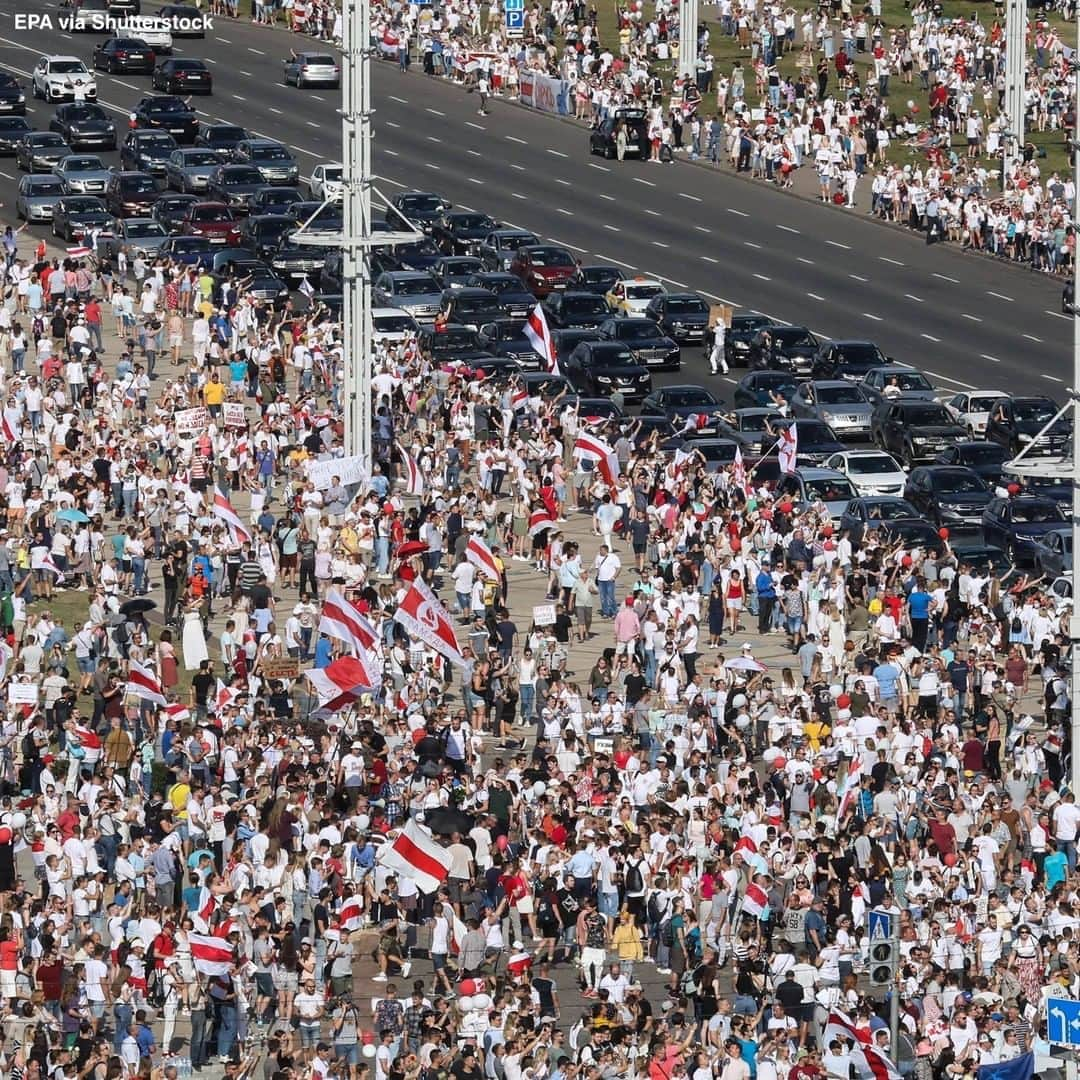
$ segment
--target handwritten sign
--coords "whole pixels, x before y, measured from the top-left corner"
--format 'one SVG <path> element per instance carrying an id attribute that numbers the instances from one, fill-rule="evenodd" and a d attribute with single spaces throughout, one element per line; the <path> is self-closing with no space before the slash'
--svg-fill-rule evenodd
<path id="1" fill-rule="evenodd" d="M 264 658 L 259 665 L 259 671 L 265 679 L 290 679 L 297 678 L 299 674 L 299 659 L 290 657 L 282 657 L 278 658 Z"/>
<path id="2" fill-rule="evenodd" d="M 223 423 L 225 427 L 245 429 L 248 423 L 246 407 L 243 403 L 234 403 L 223 403 Z"/>
<path id="3" fill-rule="evenodd" d="M 554 604 L 533 605 L 533 622 L 535 626 L 539 627 L 556 625 L 556 605 Z"/>
<path id="4" fill-rule="evenodd" d="M 359 484 L 366 481 L 367 475 L 362 458 L 358 455 L 347 457 L 318 459 L 305 462 L 308 478 L 317 490 L 324 491 L 332 487 L 333 477 L 338 477 L 342 485 Z"/>
<path id="5" fill-rule="evenodd" d="M 11 683 L 8 689 L 8 702 L 13 705 L 37 705 L 39 698 L 39 687 L 33 683 Z"/>
<path id="6" fill-rule="evenodd" d="M 203 406 L 183 410 L 179 410 L 174 413 L 175 428 L 178 435 L 193 435 L 202 433 L 208 429 L 210 420 L 208 410 Z"/>

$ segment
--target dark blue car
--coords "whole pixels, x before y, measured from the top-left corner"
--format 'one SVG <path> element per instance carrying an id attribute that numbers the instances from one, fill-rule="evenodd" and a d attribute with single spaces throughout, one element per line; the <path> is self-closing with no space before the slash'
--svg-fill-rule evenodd
<path id="1" fill-rule="evenodd" d="M 774 406 L 776 402 L 773 393 L 782 397 L 789 402 L 796 391 L 795 380 L 789 372 L 770 370 L 753 372 L 744 376 L 736 386 L 733 396 L 734 408 L 760 406 Z"/>
<path id="2" fill-rule="evenodd" d="M 1036 495 L 1021 494 L 1010 498 L 993 498 L 984 510 L 982 521 L 984 537 L 987 543 L 993 544 L 1010 553 L 1016 563 L 1031 564 L 1034 560 L 1037 546 L 1042 537 L 1052 530 L 1061 528 L 1068 520 L 1058 503 L 1051 499 Z"/>

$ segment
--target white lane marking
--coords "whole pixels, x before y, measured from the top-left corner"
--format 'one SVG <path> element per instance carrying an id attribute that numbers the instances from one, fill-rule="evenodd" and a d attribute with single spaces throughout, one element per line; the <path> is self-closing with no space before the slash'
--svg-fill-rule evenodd
<path id="1" fill-rule="evenodd" d="M 645 212 L 651 216 L 658 217 L 662 215 L 658 214 L 660 213 L 653 210 L 646 209 Z"/>
<path id="2" fill-rule="evenodd" d="M 589 167 L 600 171 L 609 172 L 611 171 L 610 168 L 594 163 L 589 162 Z"/>
<path id="3" fill-rule="evenodd" d="M 601 193 L 599 197 L 607 201 L 616 201 L 614 197 Z"/>
<path id="4" fill-rule="evenodd" d="M 657 274 L 653 274 L 651 275 L 659 280 L 673 285 L 679 288 L 685 288 L 689 287 L 685 283 Z"/>
<path id="5" fill-rule="evenodd" d="M 923 332 L 920 336 L 925 339 L 939 344 L 941 339 Z"/>
<path id="6" fill-rule="evenodd" d="M 727 212 L 747 219 L 750 215 L 749 214 L 733 208 L 726 208 Z"/>
<path id="7" fill-rule="evenodd" d="M 939 273 L 935 272 L 931 275 L 940 280 L 944 280 L 953 283 L 960 284 L 959 280 L 949 276 Z"/>
<path id="8" fill-rule="evenodd" d="M 715 265 L 719 263 L 718 259 L 708 256 L 700 256 L 701 259 Z"/>
<path id="9" fill-rule="evenodd" d="M 306 125 L 313 128 L 319 128 L 320 126 L 318 123 L 310 120 L 306 121 Z"/>
<path id="10" fill-rule="evenodd" d="M 227 39 L 223 37 L 219 37 L 218 41 L 219 40 L 224 43 L 228 44 L 232 44 L 232 43 L 231 39 Z"/>
<path id="11" fill-rule="evenodd" d="M 426 162 L 425 166 L 436 171 L 441 171 L 441 166 L 434 163 Z"/>
<path id="12" fill-rule="evenodd" d="M 988 354 L 980 354 L 981 358 L 985 359 L 992 362 L 999 363 L 1001 362 L 999 358 L 993 356 Z"/>
<path id="13" fill-rule="evenodd" d="M 517 171 L 526 171 L 525 167 L 515 163 L 510 163 L 512 168 L 513 168 Z"/>
<path id="14" fill-rule="evenodd" d="M 777 224 L 777 228 L 787 232 L 796 234 L 800 234 L 800 230 L 795 228 L 780 224 Z"/>
<path id="15" fill-rule="evenodd" d="M 922 298 L 912 294 L 904 294 L 906 298 L 907 298 L 913 301 L 921 303 L 924 302 Z"/>
<path id="16" fill-rule="evenodd" d="M 527 141 L 510 135 L 506 135 L 505 138 L 510 141 L 523 145 L 527 145 Z"/>
<path id="17" fill-rule="evenodd" d="M 252 76 L 251 72 L 241 70 L 240 73 L 241 74 L 247 77 L 252 77 Z"/>
<path id="18" fill-rule="evenodd" d="M 863 316 L 872 320 L 879 322 L 883 321 L 883 318 L 873 314 L 866 312 L 862 312 Z"/>
<path id="19" fill-rule="evenodd" d="M 428 113 L 442 117 L 445 117 L 446 113 L 429 107 L 425 109 Z"/>
<path id="20" fill-rule="evenodd" d="M 1050 375 L 1044 373 L 1040 376 L 1048 381 L 1052 381 L 1059 384 L 1064 382 L 1064 380 L 1060 378 Z"/>
<path id="21" fill-rule="evenodd" d="M 754 277 L 759 280 L 766 281 L 766 282 L 771 281 L 770 277 L 763 275 L 759 273 L 754 273 Z"/>
<path id="22" fill-rule="evenodd" d="M 266 55 L 263 51 L 252 47 L 248 47 L 247 51 L 256 55 L 262 56 Z"/>
<path id="23" fill-rule="evenodd" d="M 73 36 L 72 35 L 65 32 L 62 32 L 60 36 L 64 38 L 69 40 L 73 40 Z"/>
<path id="24" fill-rule="evenodd" d="M 971 384 L 958 380 L 946 375 L 925 369 L 927 374 L 931 375 L 937 379 L 948 382 L 966 389 L 973 390 L 977 388 Z"/>
<path id="25" fill-rule="evenodd" d="M 621 231 L 618 227 L 608 224 L 604 224 L 604 229 L 614 232 L 619 232 Z"/>
<path id="26" fill-rule="evenodd" d="M 982 319 L 978 317 L 965 313 L 961 313 L 961 317 L 970 321 L 981 323 Z"/>
<path id="27" fill-rule="evenodd" d="M 433 143 L 441 144 L 442 140 L 441 138 L 429 135 L 427 137 L 428 141 L 435 142 Z"/>
<path id="28" fill-rule="evenodd" d="M 575 251 L 582 252 L 587 252 L 586 248 L 564 241 L 554 237 L 547 238 L 553 243 L 570 248 Z"/>
<path id="29" fill-rule="evenodd" d="M 485 131 L 486 129 L 484 126 L 467 120 L 466 125 L 480 131 Z"/>
<path id="30" fill-rule="evenodd" d="M 401 188 L 406 188 L 409 186 L 398 181 L 385 176 L 377 176 L 376 179 L 386 183 L 388 183 Z"/>
<path id="31" fill-rule="evenodd" d="M 679 196 L 685 199 L 700 203 L 704 201 L 701 198 L 691 194 L 679 192 Z"/>
<path id="32" fill-rule="evenodd" d="M 550 148 L 545 148 L 547 153 L 551 154 L 558 157 L 566 159 L 568 155 L 560 151 Z"/>
<path id="33" fill-rule="evenodd" d="M 274 107 L 269 107 L 269 111 L 277 115 L 282 115 L 282 111 Z"/>
<path id="34" fill-rule="evenodd" d="M 399 103 L 404 104 L 408 104 L 408 100 L 394 95 L 388 95 L 390 99 Z"/>
<path id="35" fill-rule="evenodd" d="M 709 228 L 703 226 L 696 225 L 694 230 L 707 234 L 711 233 Z"/>
<path id="36" fill-rule="evenodd" d="M 205 58 L 204 58 L 208 63 L 216 65 L 217 64 L 217 60 L 207 57 Z"/>
<path id="37" fill-rule="evenodd" d="M 734 302 L 712 293 L 702 291 L 702 295 L 719 303 L 723 303 L 735 307 L 741 306 Z"/>
<path id="38" fill-rule="evenodd" d="M 813 330 L 812 332 L 819 338 L 826 340 L 833 340 L 831 336 L 819 330 Z"/>
<path id="39" fill-rule="evenodd" d="M 572 212 L 563 208 L 558 207 L 554 209 L 559 213 L 565 216 L 574 216 Z"/>
<path id="40" fill-rule="evenodd" d="M 825 302 L 825 298 L 817 294 L 811 292 L 807 292 L 806 295 L 810 298 L 820 302 Z"/>
<path id="41" fill-rule="evenodd" d="M 1036 343 L 1042 343 L 1041 339 L 1033 335 L 1027 334 L 1026 333 L 1021 336 Z"/>
<path id="42" fill-rule="evenodd" d="M 483 185 L 484 181 L 480 179 L 469 177 L 468 182 L 478 185 Z"/>
<path id="43" fill-rule="evenodd" d="M 398 152 L 391 150 L 387 148 L 383 148 L 382 152 L 395 157 L 399 156 Z"/>
<path id="44" fill-rule="evenodd" d="M 610 263 L 621 266 L 628 269 L 636 269 L 636 266 L 619 259 L 598 253 L 596 253 L 597 258 L 604 263 Z"/>
<path id="45" fill-rule="evenodd" d="M 879 256 L 880 261 L 884 261 L 885 262 L 902 268 L 905 264 L 897 260 L 887 257 Z"/>
<path id="46" fill-rule="evenodd" d="M 467 150 L 467 153 L 469 156 L 482 157 L 482 155 L 480 152 L 473 150 Z"/>
<path id="47" fill-rule="evenodd" d="M 639 177 L 634 177 L 633 181 L 646 186 L 654 187 L 657 185 L 655 183 Z"/>
<path id="48" fill-rule="evenodd" d="M 836 247 L 845 250 L 851 250 L 850 246 L 842 243 L 831 240 L 826 240 L 825 243 L 830 246 Z"/>
<path id="49" fill-rule="evenodd" d="M 754 242 L 744 241 L 744 245 L 754 249 L 760 250 L 762 246 Z"/>
<path id="50" fill-rule="evenodd" d="M 524 202 L 528 197 L 517 192 L 511 192 L 512 196 Z"/>
<path id="51" fill-rule="evenodd" d="M 113 82 L 130 89 L 137 90 L 140 88 L 135 85 L 126 81 L 114 78 Z"/>
<path id="52" fill-rule="evenodd" d="M 797 261 L 803 264 L 808 265 L 815 265 L 813 260 L 808 259 L 804 257 L 797 257 Z"/>
<path id="53" fill-rule="evenodd" d="M 554 179 L 556 183 L 562 186 L 572 186 L 569 182 L 562 179 L 556 177 Z"/>
<path id="54" fill-rule="evenodd" d="M 237 95 L 233 95 L 234 100 L 242 102 L 247 100 L 245 97 Z"/>
<path id="55" fill-rule="evenodd" d="M 654 240 L 652 242 L 653 246 L 656 246 L 665 249 L 669 248 L 670 245 L 666 243 Z"/>
<path id="56" fill-rule="evenodd" d="M 868 283 L 869 279 L 853 273 L 849 273 L 849 278 L 856 280 L 862 283 Z"/>
<path id="57" fill-rule="evenodd" d="M 1068 321 L 1073 322 L 1074 316 L 1067 315 L 1047 309 L 1044 309 L 1046 314 Z"/>
<path id="58" fill-rule="evenodd" d="M 0 176 L 1 176 L 9 180 L 14 180 L 15 177 L 8 173 L 0 170 Z"/>
<path id="59" fill-rule="evenodd" d="M 321 95 L 312 93 L 310 96 L 314 99 L 319 101 L 323 101 L 327 100 Z"/>
<path id="60" fill-rule="evenodd" d="M 395 129 L 400 128 L 401 125 L 395 122 L 391 121 L 385 121 L 387 126 Z"/>
<path id="61" fill-rule="evenodd" d="M 998 299 L 1009 302 L 1014 302 L 1014 299 L 1011 297 L 1000 293 L 988 290 L 988 295 L 992 296 Z"/>

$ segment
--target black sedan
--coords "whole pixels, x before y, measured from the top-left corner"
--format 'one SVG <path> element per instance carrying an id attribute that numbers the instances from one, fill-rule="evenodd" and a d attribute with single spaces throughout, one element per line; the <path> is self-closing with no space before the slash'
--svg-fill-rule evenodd
<path id="1" fill-rule="evenodd" d="M 0 154 L 15 155 L 19 142 L 26 136 L 35 131 L 24 116 L 0 116 Z"/>
<path id="2" fill-rule="evenodd" d="M 768 371 L 757 371 L 745 375 L 736 386 L 733 396 L 734 407 L 761 406 L 778 406 L 778 399 L 790 402 L 797 389 L 793 377 L 786 372 Z"/>
<path id="3" fill-rule="evenodd" d="M 137 126 L 159 128 L 168 131 L 178 142 L 188 144 L 194 142 L 199 131 L 199 124 L 195 109 L 183 99 L 172 95 L 144 97 L 136 106 L 133 113 Z"/>
<path id="4" fill-rule="evenodd" d="M 263 258 L 270 257 L 277 249 L 285 236 L 295 231 L 296 225 L 291 218 L 281 215 L 267 214 L 247 217 L 241 227 L 242 243 Z"/>
<path id="5" fill-rule="evenodd" d="M 722 404 L 709 389 L 695 385 L 675 385 L 657 388 L 642 401 L 641 415 L 663 415 L 671 421 L 678 434 L 692 433 L 701 436 L 715 436 L 717 432 L 717 421 L 723 408 Z"/>
<path id="6" fill-rule="evenodd" d="M 914 468 L 909 475 L 904 496 L 915 505 L 917 509 L 937 526 L 977 528 L 981 526 L 983 514 L 993 495 L 981 478 L 971 469 L 961 466 L 928 465 Z"/>
<path id="7" fill-rule="evenodd" d="M 428 192 L 402 192 L 391 197 L 383 219 L 395 229 L 409 229 L 415 227 L 431 232 L 439 219 L 452 208 L 452 204 L 441 196 Z"/>
<path id="8" fill-rule="evenodd" d="M 179 232 L 186 217 L 190 206 L 201 201 L 200 197 L 194 194 L 178 194 L 164 193 L 154 204 L 151 216 L 162 225 L 172 234 Z"/>
<path id="9" fill-rule="evenodd" d="M 153 88 L 170 93 L 195 93 L 208 95 L 212 93 L 213 83 L 212 74 L 203 60 L 171 57 L 159 61 L 153 72 Z"/>
<path id="10" fill-rule="evenodd" d="M 51 172 L 58 162 L 72 153 L 72 149 L 61 136 L 54 132 L 33 132 L 20 140 L 15 149 L 15 159 L 17 167 L 28 172 Z"/>
<path id="11" fill-rule="evenodd" d="M 212 20 L 193 6 L 182 4 L 167 4 L 158 10 L 157 16 L 169 23 L 171 35 L 175 38 L 205 38 L 208 26 L 212 26 Z"/>
<path id="12" fill-rule="evenodd" d="M 209 149 L 221 154 L 224 160 L 229 158 L 237 145 L 251 137 L 249 132 L 243 126 L 221 123 L 204 123 L 199 125 L 199 129 L 195 139 L 195 145 Z"/>
<path id="13" fill-rule="evenodd" d="M 747 366 L 752 340 L 759 329 L 769 324 L 770 320 L 764 315 L 745 314 L 733 316 L 724 338 L 726 359 L 730 366 Z M 707 336 L 704 346 L 704 351 L 707 359 L 711 353 L 713 341 Z"/>
<path id="14" fill-rule="evenodd" d="M 123 37 L 109 39 L 95 46 L 92 59 L 92 66 L 97 70 L 102 70 L 112 74 L 124 73 L 149 74 L 153 72 L 156 56 L 153 50 L 143 40 L 136 38 Z"/>
<path id="15" fill-rule="evenodd" d="M 14 76 L 4 72 L 0 72 L 0 114 L 7 114 L 26 115 L 26 101 L 25 92 L 22 86 Z"/>
<path id="16" fill-rule="evenodd" d="M 934 460 L 935 464 L 966 466 L 974 471 L 989 485 L 995 485 L 1002 480 L 1004 464 L 1011 459 L 1008 450 L 996 443 L 979 440 L 959 442 L 948 446 L 938 454 Z"/>
<path id="17" fill-rule="evenodd" d="M 480 245 L 489 234 L 500 227 L 500 223 L 486 214 L 475 212 L 456 211 L 445 213 L 432 224 L 431 237 L 445 255 L 475 255 Z"/>
<path id="18" fill-rule="evenodd" d="M 816 379 L 844 379 L 852 381 L 861 381 L 871 369 L 891 363 L 889 358 L 883 354 L 878 346 L 872 342 L 859 340 L 835 340 L 822 343 L 813 361 L 812 376 Z"/>
<path id="19" fill-rule="evenodd" d="M 561 329 L 593 329 L 610 318 L 610 310 L 604 298 L 588 292 L 572 291 L 551 293 L 545 300 L 543 304 L 547 320 L 551 327 Z"/>
<path id="20" fill-rule="evenodd" d="M 607 339 L 621 341 L 634 352 L 638 360 L 649 368 L 659 368 L 678 371 L 681 367 L 681 356 L 678 344 L 662 332 L 655 322 L 645 317 L 632 318 L 611 318 L 602 323 L 598 329 L 601 336 Z"/>
<path id="21" fill-rule="evenodd" d="M 708 335 L 710 312 L 709 306 L 702 297 L 695 293 L 662 293 L 652 298 L 646 309 L 646 316 L 654 320 L 665 334 L 680 344 L 705 340 Z"/>
<path id="22" fill-rule="evenodd" d="M 252 195 L 248 205 L 249 212 L 255 215 L 272 214 L 278 214 L 285 215 L 289 208 L 296 203 L 302 201 L 302 196 L 298 188 L 265 184 Z"/>
<path id="23" fill-rule="evenodd" d="M 602 296 L 606 295 L 618 281 L 623 280 L 626 276 L 625 272 L 617 266 L 601 264 L 580 265 L 568 287 L 576 290 L 594 293 Z"/>
<path id="24" fill-rule="evenodd" d="M 519 278 L 509 273 L 484 271 L 470 276 L 466 282 L 466 287 L 488 289 L 497 295 L 499 303 L 506 317 L 513 320 L 525 320 L 535 305 L 535 298 L 523 286 Z"/>
<path id="25" fill-rule="evenodd" d="M 750 366 L 765 368 L 789 370 L 797 374 L 809 374 L 820 345 L 819 340 L 807 327 L 772 323 L 763 327 L 756 332 L 752 340 L 749 355 Z"/>
<path id="26" fill-rule="evenodd" d="M 918 545 L 938 550 L 941 546 L 941 540 L 936 527 L 924 518 L 915 506 L 906 499 L 893 496 L 865 496 L 850 501 L 840 520 L 840 530 L 848 532 L 853 544 L 861 544 L 868 533 L 875 533 L 879 539 L 888 543 L 901 540 L 910 545 Z"/>
<path id="27" fill-rule="evenodd" d="M 56 204 L 52 223 L 52 235 L 70 241 L 81 238 L 86 232 L 94 228 L 104 228 L 111 224 L 112 218 L 102 200 L 96 196 L 70 195 L 59 199 Z"/>
<path id="28" fill-rule="evenodd" d="M 642 400 L 652 389 L 651 376 L 623 343 L 610 341 L 583 341 L 577 345 L 567 360 L 564 374 L 580 393 L 592 395 L 609 395 L 619 392 L 625 401 Z"/>
<path id="29" fill-rule="evenodd" d="M 211 176 L 208 183 L 208 197 L 226 204 L 235 210 L 246 211 L 252 198 L 265 184 L 262 174 L 255 166 L 236 164 L 220 166 Z"/>
<path id="30" fill-rule="evenodd" d="M 987 504 L 982 516 L 983 535 L 986 542 L 1000 547 L 1010 554 L 1016 563 L 1028 565 L 1035 561 L 1038 545 L 1046 534 L 1064 528 L 1069 521 L 1062 509 L 1054 500 L 1034 494 L 1022 494 L 1012 497 L 996 497 Z"/>
<path id="31" fill-rule="evenodd" d="M 61 135 L 66 143 L 76 150 L 92 148 L 102 150 L 114 150 L 117 145 L 117 131 L 115 122 L 99 103 L 70 103 L 58 106 L 49 124 L 49 130 Z"/>

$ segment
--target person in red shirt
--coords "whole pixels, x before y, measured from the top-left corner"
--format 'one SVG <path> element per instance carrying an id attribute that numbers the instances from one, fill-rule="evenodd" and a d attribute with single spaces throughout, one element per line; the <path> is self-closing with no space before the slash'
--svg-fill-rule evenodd
<path id="1" fill-rule="evenodd" d="M 19 963 L 20 947 L 18 941 L 10 927 L 0 928 L 0 996 L 6 999 L 12 999 L 17 995 L 16 979 Z"/>

